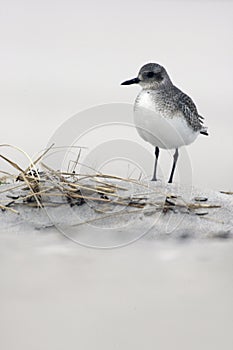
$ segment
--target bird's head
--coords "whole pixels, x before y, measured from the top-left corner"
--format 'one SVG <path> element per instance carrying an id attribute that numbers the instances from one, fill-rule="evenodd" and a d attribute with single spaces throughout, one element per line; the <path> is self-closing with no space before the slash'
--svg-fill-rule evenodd
<path id="1" fill-rule="evenodd" d="M 140 70 L 137 77 L 133 79 L 128 80 L 122 83 L 121 84 L 121 85 L 125 85 L 138 84 L 144 89 L 157 89 L 164 85 L 171 83 L 171 81 L 164 67 L 156 63 L 148 63 L 143 66 Z"/>

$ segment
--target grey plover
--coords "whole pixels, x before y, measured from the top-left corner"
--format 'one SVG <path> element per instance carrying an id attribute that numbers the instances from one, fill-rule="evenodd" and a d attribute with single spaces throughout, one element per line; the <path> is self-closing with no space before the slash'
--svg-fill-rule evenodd
<path id="1" fill-rule="evenodd" d="M 155 158 L 154 171 L 152 180 L 157 181 L 156 173 L 159 153 L 159 148 L 168 149 L 175 149 L 173 163 L 171 173 L 168 182 L 172 183 L 175 169 L 178 157 L 178 148 L 191 143 L 196 139 L 199 134 L 208 135 L 207 128 L 203 126 L 203 117 L 199 115 L 196 106 L 190 97 L 174 86 L 167 73 L 164 67 L 155 63 L 148 63 L 141 68 L 137 77 L 126 81 L 120 85 L 139 84 L 142 88 L 135 101 L 134 108 L 134 121 L 139 135 L 146 141 L 152 144 L 155 148 Z"/>

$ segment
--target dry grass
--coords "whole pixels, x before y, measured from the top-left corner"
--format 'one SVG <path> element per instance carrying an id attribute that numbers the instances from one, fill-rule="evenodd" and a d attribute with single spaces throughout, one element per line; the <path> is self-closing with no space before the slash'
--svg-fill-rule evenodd
<path id="1" fill-rule="evenodd" d="M 0 170 L 1 175 L 0 182 L 8 185 L 0 187 L 0 210 L 9 211 L 18 214 L 18 206 L 26 206 L 36 208 L 52 206 L 54 207 L 64 205 L 77 206 L 85 204 L 88 201 L 93 201 L 97 203 L 99 212 L 104 213 L 106 208 L 102 205 L 115 206 L 117 205 L 135 208 L 131 212 L 139 212 L 143 209 L 155 211 L 160 211 L 164 213 L 168 211 L 180 211 L 194 214 L 204 216 L 209 213 L 205 211 L 199 212 L 198 209 L 205 209 L 218 208 L 221 206 L 205 203 L 197 200 L 188 203 L 181 197 L 173 194 L 163 193 L 158 188 L 154 190 L 148 188 L 147 184 L 139 180 L 104 174 L 100 173 L 90 174 L 81 174 L 75 170 L 78 168 L 81 151 L 80 147 L 76 160 L 69 167 L 67 172 L 55 170 L 45 164 L 44 160 L 45 156 L 55 147 L 53 145 L 47 149 L 33 162 L 25 152 L 20 150 L 26 157 L 29 161 L 29 166 L 25 169 L 15 162 L 4 155 L 0 153 L 0 158 L 11 166 L 17 173 L 16 175 Z M 136 185 L 141 191 L 132 194 L 129 190 L 130 185 Z M 0 145 L 0 147 L 8 147 L 19 150 L 18 148 L 10 145 Z M 1 197 L 4 193 L 4 201 Z M 118 215 L 117 213 L 107 215 Z"/>

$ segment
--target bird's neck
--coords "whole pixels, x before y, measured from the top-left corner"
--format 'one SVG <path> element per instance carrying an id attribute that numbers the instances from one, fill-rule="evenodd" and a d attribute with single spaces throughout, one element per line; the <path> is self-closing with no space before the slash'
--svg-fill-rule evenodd
<path id="1" fill-rule="evenodd" d="M 161 84 L 156 83 L 152 82 L 154 83 L 141 84 L 142 90 L 149 90 L 154 92 L 152 93 L 160 93 L 164 91 L 168 91 L 172 90 L 174 86 L 170 80 L 167 80 L 163 83 L 159 83 Z"/>

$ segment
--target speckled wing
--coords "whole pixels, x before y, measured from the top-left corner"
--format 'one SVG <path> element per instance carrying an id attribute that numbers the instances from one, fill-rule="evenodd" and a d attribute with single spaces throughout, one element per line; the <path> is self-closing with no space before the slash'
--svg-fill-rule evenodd
<path id="1" fill-rule="evenodd" d="M 198 114 L 197 108 L 191 98 L 182 92 L 180 90 L 177 101 L 179 110 L 182 112 L 187 122 L 191 127 L 194 131 L 199 131 L 204 134 L 208 135 L 207 130 L 208 129 L 202 126 L 203 120 L 204 118 Z"/>

